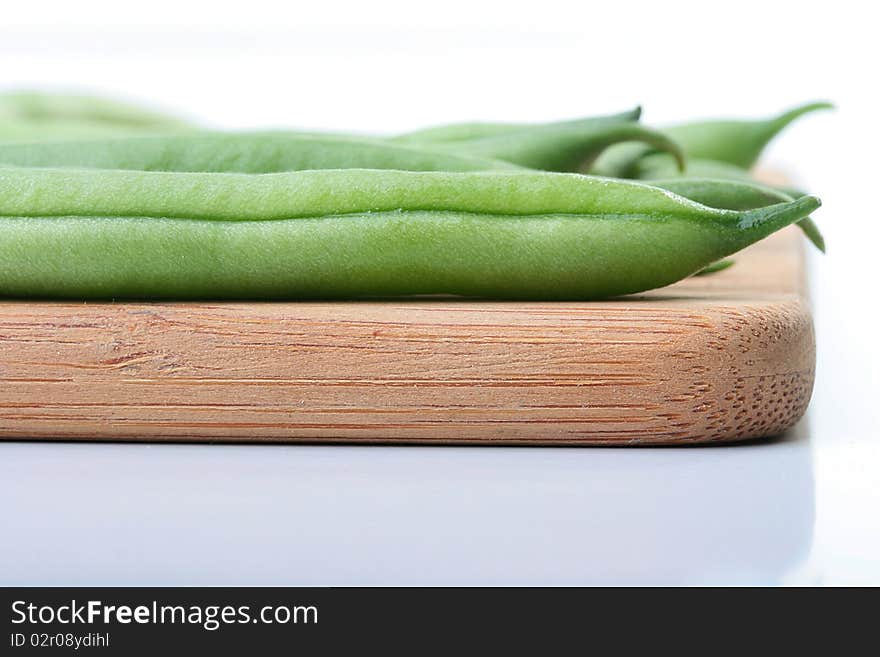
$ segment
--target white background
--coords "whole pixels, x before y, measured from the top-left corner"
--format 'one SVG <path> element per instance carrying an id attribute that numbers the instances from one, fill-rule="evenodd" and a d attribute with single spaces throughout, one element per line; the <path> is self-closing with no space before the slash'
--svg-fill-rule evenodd
<path id="1" fill-rule="evenodd" d="M 877 341 L 878 151 L 876 23 L 862 2 L 805 3 L 739 2 L 456 2 L 192 3 L 156 0 L 146 3 L 102 2 L 8 3 L 0 20 L 0 88 L 49 88 L 102 92 L 164 108 L 217 127 L 289 126 L 382 132 L 466 119 L 537 121 L 617 111 L 642 103 L 647 124 L 723 115 L 757 117 L 812 99 L 831 99 L 839 110 L 803 118 L 771 146 L 764 164 L 787 172 L 825 202 L 815 217 L 827 237 L 828 255 L 811 257 L 811 278 L 819 345 L 818 379 L 808 421 L 783 442 L 722 450 L 486 450 L 194 447 L 3 445 L 0 457 L 0 492 L 19 505 L 7 513 L 0 555 L 0 583 L 546 583 L 635 582 L 880 583 L 880 459 L 876 374 L 880 369 Z M 103 514 L 74 509 L 112 499 Z M 69 505 L 54 503 L 63 484 Z"/>

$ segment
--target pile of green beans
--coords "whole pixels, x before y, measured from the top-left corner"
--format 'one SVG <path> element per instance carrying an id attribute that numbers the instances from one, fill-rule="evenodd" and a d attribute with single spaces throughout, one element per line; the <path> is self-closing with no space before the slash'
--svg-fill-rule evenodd
<path id="1" fill-rule="evenodd" d="M 771 190 L 757 183 L 749 170 L 757 161 L 765 148 L 775 137 L 798 118 L 816 111 L 834 108 L 829 102 L 812 102 L 795 107 L 778 115 L 758 120 L 709 120 L 672 125 L 662 131 L 676 148 L 665 148 L 665 154 L 646 140 L 621 143 L 605 148 L 590 165 L 589 172 L 597 175 L 646 181 L 712 207 L 731 209 L 749 209 L 792 199 L 802 194 L 791 189 Z M 495 138 L 527 129 L 534 130 L 542 126 L 513 125 L 500 123 L 455 124 L 420 130 L 402 135 L 396 139 L 419 143 L 445 142 L 449 148 L 466 142 L 477 144 L 489 137 Z M 813 245 L 825 252 L 824 240 L 813 220 L 807 218 L 797 223 Z M 577 122 L 569 121 L 546 124 L 544 128 L 557 129 Z M 579 167 L 534 167 L 562 171 L 576 171 Z M 630 118 L 637 121 L 641 113 L 638 109 Z M 500 151 L 495 157 L 509 160 Z M 700 273 L 719 270 L 713 267 Z"/>
<path id="2" fill-rule="evenodd" d="M 698 124 L 690 129 L 659 131 L 639 124 L 640 111 L 544 124 L 471 123 L 446 125 L 388 138 L 294 132 L 235 133 L 186 130 L 170 119 L 166 129 L 144 137 L 163 119 L 116 106 L 43 99 L 46 110 L 21 110 L 16 116 L 52 115 L 59 125 L 70 119 L 130 125 L 127 131 L 82 139 L 74 130 L 61 139 L 2 137 L 2 126 L 14 113 L 0 103 L 0 296 L 24 298 L 252 299 L 353 298 L 437 294 L 506 299 L 598 299 L 640 292 L 730 265 L 724 258 L 790 224 L 797 222 L 815 245 L 825 247 L 810 214 L 821 205 L 815 196 L 794 196 L 753 182 L 748 176 L 690 175 L 690 156 L 742 172 L 772 137 L 768 129 L 750 141 L 736 135 L 751 123 Z M 623 178 L 662 161 L 664 175 L 651 180 Z M 777 133 L 791 117 L 773 124 Z M 601 175 L 614 166 L 620 176 Z M 151 126 L 138 135 L 135 124 Z"/>

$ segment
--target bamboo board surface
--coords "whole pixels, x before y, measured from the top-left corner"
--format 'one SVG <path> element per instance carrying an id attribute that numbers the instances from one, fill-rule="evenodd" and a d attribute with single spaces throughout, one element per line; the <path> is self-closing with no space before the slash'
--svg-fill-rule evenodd
<path id="1" fill-rule="evenodd" d="M 802 237 L 791 227 L 738 255 L 736 266 L 714 275 L 692 278 L 661 290 L 617 301 L 533 303 L 448 300 L 258 303 L 92 303 L 0 301 L 0 437 L 21 439 L 146 440 L 319 441 L 508 444 L 674 444 L 741 440 L 779 433 L 796 422 L 807 407 L 814 379 L 815 343 L 804 286 Z"/>

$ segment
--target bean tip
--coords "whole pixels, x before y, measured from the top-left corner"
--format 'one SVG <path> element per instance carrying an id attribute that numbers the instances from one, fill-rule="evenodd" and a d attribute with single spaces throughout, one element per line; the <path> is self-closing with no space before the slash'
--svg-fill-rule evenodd
<path id="1" fill-rule="evenodd" d="M 826 101 L 815 101 L 813 102 L 805 103 L 795 107 L 779 115 L 770 122 L 774 135 L 803 115 L 822 110 L 831 110 L 836 109 L 832 102 Z"/>

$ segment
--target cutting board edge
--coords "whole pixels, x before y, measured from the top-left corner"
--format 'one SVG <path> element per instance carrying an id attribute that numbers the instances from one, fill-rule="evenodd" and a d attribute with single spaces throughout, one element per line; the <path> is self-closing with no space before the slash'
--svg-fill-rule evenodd
<path id="1" fill-rule="evenodd" d="M 663 412 L 637 417 L 592 422 L 590 418 L 562 417 L 552 407 L 571 398 L 566 387 L 548 386 L 539 391 L 547 409 L 547 424 L 521 425 L 516 418 L 504 421 L 520 397 L 534 393 L 531 385 L 508 389 L 496 408 L 485 408 L 486 423 L 454 436 L 455 422 L 395 429 L 375 420 L 363 422 L 362 428 L 340 430 L 341 421 L 330 419 L 324 427 L 303 428 L 280 422 L 274 428 L 243 424 L 233 430 L 220 424 L 187 427 L 185 416 L 156 406 L 151 417 L 136 425 L 124 421 L 125 404 L 111 404 L 90 418 L 73 417 L 76 409 L 92 400 L 114 400 L 120 388 L 125 388 L 133 372 L 109 366 L 96 375 L 87 366 L 73 383 L 84 390 L 65 416 L 63 408 L 41 416 L 39 406 L 23 412 L 21 400 L 30 398 L 26 380 L 0 390 L 0 439 L 33 439 L 204 442 L 509 445 L 671 445 L 736 442 L 778 434 L 796 423 L 807 409 L 815 374 L 815 340 L 809 307 L 801 297 L 792 294 L 775 300 L 741 305 L 718 305 L 702 309 L 704 325 L 677 332 L 674 340 L 661 339 L 642 365 L 648 375 L 668 367 L 664 376 L 654 377 L 653 388 L 639 381 L 624 395 L 613 388 L 584 387 L 583 412 L 625 398 L 633 405 L 663 407 Z M 239 392 L 232 386 L 212 401 L 219 405 L 215 415 L 223 415 Z M 127 347 L 132 354 L 152 351 L 149 331 Z M 74 331 L 74 323 L 61 316 L 55 318 L 61 331 Z M 291 407 L 285 415 L 290 421 L 309 410 Z M 92 315 L 93 322 L 104 332 L 111 320 Z M 46 398 L 45 391 L 34 381 L 32 399 Z M 439 350 L 450 346 L 441 334 L 433 335 Z M 190 350 L 210 348 L 196 338 L 190 342 Z M 86 353 L 87 365 L 98 363 L 100 353 Z M 404 396 L 419 393 L 418 385 L 401 391 Z M 9 410 L 20 409 L 19 420 L 11 420 Z M 172 370 L 167 379 L 169 387 L 175 378 Z M 14 399 L 8 393 L 12 387 L 18 388 Z M 541 362 L 533 374 L 541 374 Z M 419 421 L 417 409 L 411 419 Z M 340 344 L 350 339 L 342 334 Z M 123 331 L 121 323 L 114 330 Z"/>

